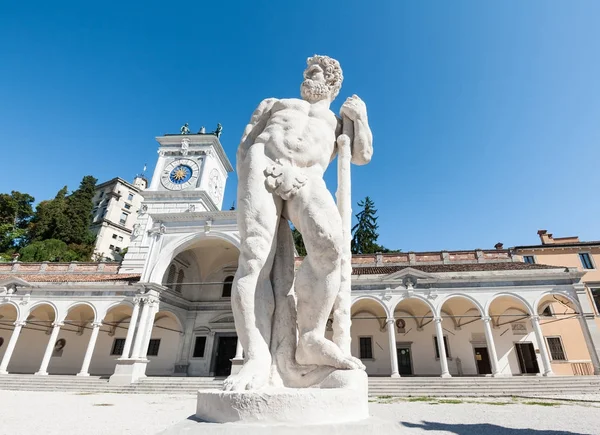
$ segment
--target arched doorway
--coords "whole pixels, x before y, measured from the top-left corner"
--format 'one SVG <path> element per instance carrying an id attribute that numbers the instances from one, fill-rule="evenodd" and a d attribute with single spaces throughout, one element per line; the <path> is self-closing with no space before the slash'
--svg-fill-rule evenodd
<path id="1" fill-rule="evenodd" d="M 49 302 L 40 302 L 32 307 L 26 317 L 26 322 L 22 329 L 13 354 L 8 367 L 9 373 L 36 373 L 40 368 L 44 356 L 51 339 L 52 339 L 53 325 L 57 318 L 57 310 L 55 306 Z M 57 343 L 53 342 L 52 347 Z"/>
<path id="2" fill-rule="evenodd" d="M 351 307 L 351 349 L 352 355 L 360 359 L 366 367 L 366 370 L 369 375 L 385 375 L 389 376 L 391 373 L 390 362 L 390 346 L 388 342 L 388 336 L 386 328 L 387 310 L 383 304 L 377 299 L 370 297 L 362 297 L 354 300 Z M 332 332 L 328 330 L 327 334 L 328 338 Z"/>
<path id="3" fill-rule="evenodd" d="M 504 374 L 523 375 L 536 375 L 543 372 L 544 366 L 540 353 L 540 349 L 536 332 L 532 322 L 532 310 L 529 304 L 519 296 L 514 294 L 499 294 L 491 300 L 488 306 L 488 314 L 492 320 L 499 367 L 499 371 Z"/>
<path id="4" fill-rule="evenodd" d="M 398 359 L 398 368 L 401 376 L 407 376 L 411 375 L 424 376 L 441 375 L 441 370 L 439 360 L 436 356 L 435 339 L 436 333 L 433 321 L 434 317 L 434 308 L 429 302 L 416 296 L 403 299 L 396 304 L 393 314 L 395 339 Z"/>
<path id="5" fill-rule="evenodd" d="M 541 328 L 544 338 L 544 344 L 547 348 L 551 363 L 553 373 L 560 375 L 594 375 L 594 363 L 592 357 L 594 350 L 590 351 L 586 342 L 585 320 L 580 317 L 581 310 L 577 302 L 566 294 L 559 292 L 551 292 L 544 295 L 537 300 L 535 306 L 535 312 L 539 315 Z"/>
<path id="6" fill-rule="evenodd" d="M 441 316 L 443 320 L 442 325 L 444 332 L 444 340 L 450 375 L 457 376 L 492 375 L 495 364 L 495 349 L 490 348 L 482 320 L 483 308 L 477 301 L 464 295 L 450 295 L 442 303 L 440 310 Z"/>
<path id="7" fill-rule="evenodd" d="M 47 371 L 51 374 L 78 374 L 82 366 L 87 347 L 91 337 L 92 325 L 95 321 L 96 315 L 95 309 L 89 303 L 78 303 L 71 306 L 68 310 L 56 340 Z"/>

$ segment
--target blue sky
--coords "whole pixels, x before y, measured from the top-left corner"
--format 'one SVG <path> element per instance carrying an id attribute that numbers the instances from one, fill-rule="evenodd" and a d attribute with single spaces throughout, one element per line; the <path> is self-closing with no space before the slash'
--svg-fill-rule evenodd
<path id="1" fill-rule="evenodd" d="M 31 193 L 38 201 L 52 197 L 65 184 L 74 190 L 83 176 L 91 173 L 102 182 L 116 176 L 131 180 L 147 162 L 150 175 L 157 158 L 155 136 L 176 132 L 187 121 L 194 132 L 203 124 L 211 131 L 218 121 L 223 124 L 222 144 L 233 163 L 240 135 L 255 106 L 265 97 L 297 97 L 306 57 L 319 52 L 339 59 L 345 72 L 344 86 L 332 108 L 337 112 L 342 101 L 354 92 L 366 101 L 376 149 L 371 164 L 353 168 L 353 202 L 371 195 L 379 211 L 380 244 L 406 251 L 490 248 L 500 240 L 507 246 L 537 243 L 537 229 L 546 228 L 556 236 L 577 235 L 589 240 L 600 240 L 599 215 L 600 107 L 599 2 L 517 1 L 488 2 L 472 1 L 343 1 L 316 2 L 313 10 L 306 2 L 227 1 L 211 2 L 16 2 L 4 5 L 0 20 L 0 122 L 2 158 L 0 193 L 15 190 Z M 223 208 L 228 208 L 235 199 L 236 175 L 229 176 Z M 330 190 L 335 191 L 335 163 L 326 175 Z"/>

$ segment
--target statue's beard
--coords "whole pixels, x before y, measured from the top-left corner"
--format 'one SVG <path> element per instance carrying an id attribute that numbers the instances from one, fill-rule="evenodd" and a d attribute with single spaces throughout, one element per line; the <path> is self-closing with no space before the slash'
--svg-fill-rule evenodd
<path id="1" fill-rule="evenodd" d="M 328 85 L 321 83 L 315 81 L 311 79 L 305 79 L 301 86 L 301 95 L 303 99 L 307 101 L 312 103 L 323 100 L 329 97 L 331 91 Z"/>

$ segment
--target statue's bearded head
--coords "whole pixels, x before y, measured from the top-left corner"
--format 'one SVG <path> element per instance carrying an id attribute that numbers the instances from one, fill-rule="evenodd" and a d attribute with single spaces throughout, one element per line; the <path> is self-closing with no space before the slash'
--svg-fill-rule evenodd
<path id="1" fill-rule="evenodd" d="M 307 59 L 307 67 L 304 73 L 304 80 L 301 86 L 301 95 L 304 100 L 313 103 L 326 99 L 333 101 L 338 94 L 343 80 L 342 70 L 338 61 L 327 56 L 316 55 Z"/>

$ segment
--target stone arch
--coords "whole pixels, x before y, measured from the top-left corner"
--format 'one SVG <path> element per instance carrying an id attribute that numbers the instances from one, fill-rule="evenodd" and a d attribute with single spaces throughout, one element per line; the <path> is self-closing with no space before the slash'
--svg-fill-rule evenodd
<path id="1" fill-rule="evenodd" d="M 359 296 L 356 298 L 352 300 L 351 307 L 351 313 L 352 311 L 352 307 L 353 307 L 359 302 L 364 300 L 368 300 L 373 301 L 381 307 L 384 311 L 385 315 L 389 318 L 391 317 L 388 307 L 383 303 L 383 301 L 378 298 L 371 296 L 365 295 L 363 296 Z"/>
<path id="2" fill-rule="evenodd" d="M 114 309 L 121 305 L 126 305 L 130 308 L 133 309 L 134 305 L 132 301 L 126 300 L 122 300 L 113 303 L 107 307 L 105 309 L 101 314 L 102 314 L 102 316 L 98 316 L 99 319 L 104 319 L 109 312 Z"/>
<path id="3" fill-rule="evenodd" d="M 481 303 L 471 296 L 467 294 L 461 293 L 454 293 L 447 296 L 439 302 L 438 311 L 436 311 L 436 315 L 440 317 L 444 304 L 453 299 L 459 298 L 463 298 L 469 300 L 479 311 L 482 317 L 485 312 L 485 310 Z"/>
<path id="4" fill-rule="evenodd" d="M 15 321 L 19 320 L 20 318 L 21 313 L 20 308 L 17 304 L 12 301 L 6 301 L 4 302 L 0 302 L 0 308 L 2 308 L 4 306 L 11 306 L 15 309 L 16 313 Z"/>
<path id="5" fill-rule="evenodd" d="M 484 313 L 489 316 L 489 311 L 491 306 L 493 302 L 499 298 L 504 297 L 510 297 L 515 299 L 522 303 L 526 309 L 529 316 L 534 314 L 533 308 L 527 300 L 521 296 L 517 294 L 509 292 L 496 293 L 486 304 Z"/>
<path id="6" fill-rule="evenodd" d="M 241 246 L 240 238 L 233 233 L 212 230 L 207 233 L 203 232 L 188 235 L 172 241 L 162 248 L 161 254 L 156 262 L 149 268 L 150 270 L 144 272 L 143 280 L 155 283 L 161 283 L 167 269 L 175 257 L 180 253 L 190 248 L 199 241 L 207 239 L 222 239 L 232 244 L 239 250 Z"/>
<path id="7" fill-rule="evenodd" d="M 23 318 L 19 319 L 22 320 L 27 320 L 32 313 L 41 306 L 46 305 L 52 308 L 54 313 L 54 317 L 53 321 L 56 322 L 59 317 L 59 312 L 58 308 L 53 302 L 44 300 L 45 301 L 38 301 L 33 304 L 27 311 L 23 313 Z"/>
<path id="8" fill-rule="evenodd" d="M 125 326 L 120 325 L 126 321 L 130 321 L 134 305 L 129 301 L 123 300 L 111 304 L 98 318 L 104 326 L 109 328 L 108 335 L 112 338 L 120 328 L 125 330 L 129 328 L 129 323 Z"/>
<path id="9" fill-rule="evenodd" d="M 170 309 L 165 307 L 161 307 L 155 315 L 154 319 L 154 323 L 155 323 L 167 317 L 175 321 L 179 329 L 179 333 L 184 333 L 185 329 L 184 327 L 184 323 L 176 312 Z"/>
<path id="10" fill-rule="evenodd" d="M 540 305 L 543 301 L 545 297 L 550 296 L 561 296 L 568 300 L 571 304 L 572 303 L 575 310 L 578 314 L 582 314 L 582 309 L 578 301 L 573 297 L 565 292 L 557 291 L 550 290 L 541 294 L 536 300 L 533 306 L 535 314 L 539 313 Z"/>
<path id="11" fill-rule="evenodd" d="M 88 302 L 84 301 L 78 301 L 73 303 L 67 308 L 65 313 L 63 317 L 62 317 L 60 321 L 64 321 L 69 315 L 71 311 L 79 306 L 85 306 L 89 307 L 92 311 L 94 316 L 92 322 L 96 322 L 100 320 L 99 318 L 98 320 L 98 312 L 95 306 L 92 304 Z"/>
<path id="12" fill-rule="evenodd" d="M 402 304 L 411 301 L 417 301 L 428 310 L 418 314 L 416 312 L 410 313 L 416 321 L 418 330 L 422 328 L 426 325 L 430 323 L 435 315 L 435 308 L 431 302 L 422 296 L 413 294 L 414 295 L 400 299 L 395 305 L 393 309 L 393 313 L 399 310 L 406 310 L 405 306 L 400 308 L 398 307 Z M 431 316 L 427 315 L 431 312 Z"/>

